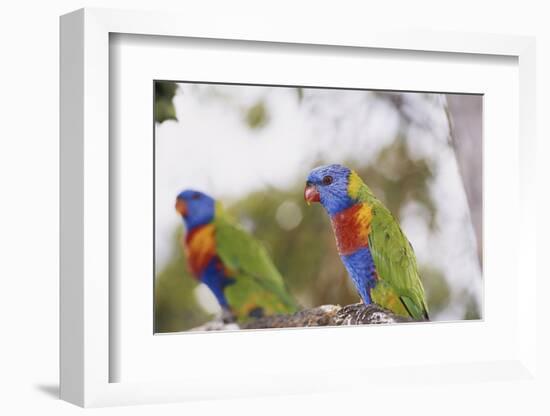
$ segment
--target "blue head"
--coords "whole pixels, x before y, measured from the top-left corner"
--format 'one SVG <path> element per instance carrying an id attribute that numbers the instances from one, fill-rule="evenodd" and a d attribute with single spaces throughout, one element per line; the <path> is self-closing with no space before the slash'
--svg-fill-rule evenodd
<path id="1" fill-rule="evenodd" d="M 331 216 L 353 205 L 357 201 L 350 196 L 349 188 L 350 176 L 353 171 L 344 166 L 335 164 L 318 167 L 312 170 L 308 176 L 304 193 L 305 200 L 309 202 L 320 202 Z"/>
<path id="2" fill-rule="evenodd" d="M 215 213 L 215 202 L 213 198 L 201 192 L 193 190 L 183 190 L 177 197 L 175 207 L 178 212 L 182 217 L 188 230 L 190 230 L 198 226 L 206 224 L 213 220 Z"/>

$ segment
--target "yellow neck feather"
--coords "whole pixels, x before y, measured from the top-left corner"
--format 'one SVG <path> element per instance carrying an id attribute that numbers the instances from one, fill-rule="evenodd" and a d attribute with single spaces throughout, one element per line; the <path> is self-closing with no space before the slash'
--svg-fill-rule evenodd
<path id="1" fill-rule="evenodd" d="M 352 170 L 349 175 L 348 178 L 348 194 L 351 198 L 355 199 L 359 196 L 359 192 L 362 185 L 363 185 L 363 181 L 362 180 L 356 172 Z"/>

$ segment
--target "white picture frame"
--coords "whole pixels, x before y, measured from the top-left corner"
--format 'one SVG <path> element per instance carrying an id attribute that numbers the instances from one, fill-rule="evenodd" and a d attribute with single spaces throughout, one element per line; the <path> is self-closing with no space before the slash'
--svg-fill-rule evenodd
<path id="1" fill-rule="evenodd" d="M 536 212 L 532 180 L 534 176 L 535 108 L 535 43 L 533 38 L 503 35 L 453 33 L 383 32 L 366 29 L 360 32 L 330 33 L 312 30 L 306 34 L 295 30 L 283 30 L 276 25 L 241 25 L 238 32 L 232 24 L 220 22 L 210 25 L 195 21 L 191 15 L 94 9 L 83 9 L 61 17 L 61 335 L 61 399 L 86 407 L 274 394 L 294 394 L 353 389 L 356 385 L 400 377 L 405 384 L 452 380 L 477 383 L 487 380 L 524 380 L 536 377 L 536 322 L 522 317 L 536 315 L 536 273 L 533 247 L 536 227 L 534 215 L 521 215 L 517 231 L 517 256 L 514 273 L 522 269 L 522 284 L 515 293 L 517 304 L 513 314 L 515 321 L 513 336 L 514 347 L 490 360 L 485 357 L 459 362 L 447 361 L 443 355 L 439 363 L 410 359 L 391 366 L 384 362 L 379 368 L 373 360 L 355 368 L 348 364 L 301 368 L 281 368 L 279 372 L 254 373 L 260 378 L 233 377 L 234 384 L 212 383 L 206 375 L 181 376 L 143 381 L 112 381 L 111 366 L 120 358 L 111 348 L 110 312 L 114 308 L 110 282 L 109 232 L 111 224 L 109 202 L 110 172 L 113 168 L 109 155 L 109 98 L 109 36 L 115 33 L 256 42 L 276 42 L 282 44 L 327 45 L 338 48 L 366 48 L 431 52 L 445 54 L 496 55 L 512 57 L 518 60 L 519 103 L 517 118 L 520 132 L 513 133 L 520 148 L 516 181 L 519 185 L 517 213 Z M 301 329 L 254 336 L 271 344 L 291 340 Z M 414 325 L 402 330 L 413 336 L 422 328 Z M 335 332 L 318 332 L 318 337 L 333 337 Z M 163 343 L 172 343 L 170 337 L 164 337 Z"/>

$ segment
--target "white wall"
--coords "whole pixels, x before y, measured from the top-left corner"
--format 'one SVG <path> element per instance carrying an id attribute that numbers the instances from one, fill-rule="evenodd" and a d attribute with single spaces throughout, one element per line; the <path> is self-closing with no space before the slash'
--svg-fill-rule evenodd
<path id="1" fill-rule="evenodd" d="M 548 232 L 548 216 L 541 215 L 549 212 L 548 183 L 548 166 L 550 128 L 547 119 L 550 109 L 546 96 L 550 96 L 550 33 L 545 2 L 525 0 L 509 2 L 460 0 L 452 3 L 439 0 L 355 2 L 340 0 L 330 9 L 319 2 L 253 1 L 198 2 L 194 1 L 101 0 L 75 1 L 61 0 L 3 2 L 0 11 L 0 80 L 2 84 L 0 99 L 1 128 L 0 175 L 1 192 L 0 217 L 0 256 L 1 266 L 0 306 L 3 340 L 0 344 L 0 406 L 3 414 L 70 414 L 81 411 L 75 407 L 53 399 L 57 387 L 58 347 L 58 164 L 58 15 L 84 6 L 147 9 L 170 9 L 196 14 L 198 19 L 212 20 L 213 15 L 220 19 L 257 18 L 286 21 L 283 25 L 301 25 L 306 32 L 309 25 L 322 25 L 327 31 L 372 25 L 400 28 L 417 27 L 444 30 L 537 35 L 539 168 L 545 179 L 540 181 L 539 240 L 542 249 L 544 231 Z M 425 409 L 409 409 L 405 397 L 388 402 L 388 414 L 437 413 L 439 403 L 447 403 L 446 414 L 480 413 L 507 414 L 514 411 L 532 415 L 548 412 L 548 402 L 538 407 L 533 397 L 542 397 L 543 392 L 522 388 L 520 395 L 515 385 L 500 382 L 474 390 L 466 385 L 433 387 L 430 391 L 419 390 L 410 393 L 427 397 Z M 257 414 L 279 414 L 285 411 L 291 414 L 332 414 L 362 410 L 362 414 L 368 413 L 368 402 L 389 398 L 353 397 L 340 393 L 325 397 L 278 398 L 169 405 L 151 407 L 104 409 L 95 412 L 103 414 L 212 414 L 216 413 L 241 414 L 247 409 Z M 550 374 L 547 353 L 539 357 L 546 375 Z M 539 303 L 539 309 L 547 328 L 549 308 Z M 541 295 L 550 291 L 547 279 L 537 290 Z M 548 334 L 540 351 L 550 351 Z"/>

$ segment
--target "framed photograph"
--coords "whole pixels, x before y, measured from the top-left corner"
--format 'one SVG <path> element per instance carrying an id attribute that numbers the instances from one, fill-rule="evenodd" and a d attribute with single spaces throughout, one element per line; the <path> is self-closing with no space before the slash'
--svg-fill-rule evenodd
<path id="1" fill-rule="evenodd" d="M 525 380 L 535 376 L 536 324 L 524 317 L 535 313 L 536 276 L 533 245 L 534 218 L 524 214 L 535 205 L 530 181 L 533 173 L 534 39 L 474 34 L 383 33 L 366 30 L 360 37 L 312 31 L 306 37 L 292 30 L 262 30 L 253 25 L 236 34 L 229 25 L 199 25 L 188 15 L 83 9 L 61 17 L 61 397 L 82 407 L 364 389 L 383 392 L 398 377 L 404 390 L 420 383 Z M 519 226 L 502 227 L 512 217 L 521 219 Z"/>
<path id="2" fill-rule="evenodd" d="M 154 188 L 155 270 L 155 333 L 206 330 L 225 330 L 367 324 L 374 321 L 365 306 L 375 304 L 387 308 L 387 322 L 432 322 L 482 319 L 482 129 L 482 94 L 454 94 L 292 86 L 204 83 L 155 80 Z M 319 209 L 306 205 L 319 202 Z M 376 309 L 377 320 L 383 312 Z"/>

